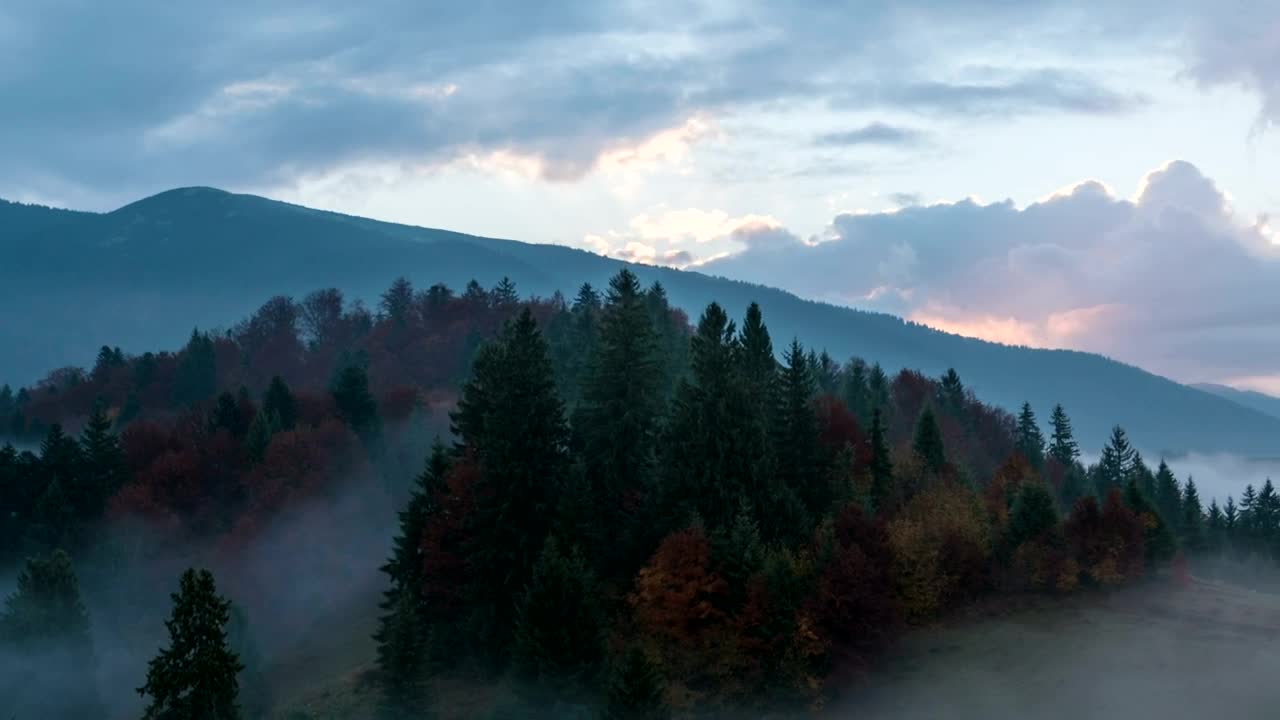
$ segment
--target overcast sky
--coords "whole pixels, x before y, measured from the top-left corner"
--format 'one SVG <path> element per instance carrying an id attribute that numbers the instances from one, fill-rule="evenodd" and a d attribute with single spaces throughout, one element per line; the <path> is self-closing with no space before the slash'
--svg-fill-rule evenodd
<path id="1" fill-rule="evenodd" d="M 697 0 L 598 2 L 302 0 L 188 3 L 5 0 L 0 6 L 0 197 L 103 211 L 177 185 L 211 185 L 366 216 L 501 237 L 574 245 L 614 256 L 685 267 L 781 286 L 801 295 L 899 314 L 956 332 L 1008 342 L 1098 351 L 1185 381 L 1218 381 L 1280 393 L 1280 216 L 1280 136 L 1280 4 L 1241 0 L 977 0 L 876 2 Z"/>

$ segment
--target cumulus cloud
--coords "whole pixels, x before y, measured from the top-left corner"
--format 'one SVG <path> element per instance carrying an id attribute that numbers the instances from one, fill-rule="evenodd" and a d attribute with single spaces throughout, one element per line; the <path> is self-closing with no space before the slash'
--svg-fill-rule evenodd
<path id="1" fill-rule="evenodd" d="M 1274 359 L 1280 351 L 1280 297 L 1268 289 L 1280 286 L 1280 250 L 1251 223 L 1236 218 L 1225 195 L 1191 163 L 1178 161 L 1149 173 L 1132 199 L 1117 197 L 1098 182 L 1085 182 L 1021 209 L 1009 201 L 985 204 L 970 200 L 877 213 L 841 214 L 833 220 L 819 243 L 758 244 L 709 265 L 715 273 L 781 286 L 802 295 L 888 311 L 950 331 L 1015 344 L 1098 351 L 1186 381 L 1249 378 L 1259 387 L 1275 374 Z"/>

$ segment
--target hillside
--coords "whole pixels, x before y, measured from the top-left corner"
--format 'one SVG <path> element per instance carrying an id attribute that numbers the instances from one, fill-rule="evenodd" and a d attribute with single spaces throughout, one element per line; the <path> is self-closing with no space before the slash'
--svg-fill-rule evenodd
<path id="1" fill-rule="evenodd" d="M 509 275 L 523 293 L 571 295 L 583 279 L 601 287 L 623 262 L 571 248 L 494 239 L 362 219 L 209 188 L 187 188 L 162 193 L 103 215 L 7 204 L 0 207 L 0 220 L 21 211 L 22 222 L 0 222 L 0 285 L 10 300 L 0 307 L 0 382 L 31 383 L 55 366 L 88 364 L 103 343 L 119 344 L 127 351 L 180 346 L 194 325 L 223 327 L 252 311 L 268 296 L 282 293 L 299 296 L 320 287 L 337 286 L 351 296 L 371 301 L 399 274 L 421 287 L 440 281 L 459 289 L 473 276 L 487 287 Z M 1273 456 L 1280 445 L 1280 418 L 1093 354 L 1010 347 L 943 333 L 890 316 L 808 301 L 775 289 L 667 268 L 637 267 L 643 281 L 661 280 L 673 303 L 696 314 L 708 301 L 722 302 L 736 318 L 752 299 L 761 304 L 778 339 L 796 336 L 843 361 L 855 354 L 880 363 L 889 371 L 908 366 L 934 376 L 953 366 L 979 396 L 1011 409 L 1028 400 L 1045 416 L 1056 401 L 1067 406 L 1085 449 L 1100 448 L 1112 423 L 1124 424 L 1147 452 L 1207 451 Z"/>
<path id="2" fill-rule="evenodd" d="M 1242 390 L 1224 385 L 1208 383 L 1202 383 L 1191 386 L 1197 389 L 1223 397 L 1243 406 L 1252 408 L 1273 417 L 1280 418 L 1280 398 L 1256 391 Z"/>

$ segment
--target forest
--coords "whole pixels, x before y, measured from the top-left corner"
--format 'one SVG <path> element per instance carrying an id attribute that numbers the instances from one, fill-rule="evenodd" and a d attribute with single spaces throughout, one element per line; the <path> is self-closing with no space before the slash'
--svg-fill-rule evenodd
<path id="1" fill-rule="evenodd" d="M 954 370 L 935 378 L 907 369 L 890 376 L 872 359 L 838 359 L 793 337 L 774 339 L 754 302 L 736 319 L 714 302 L 694 320 L 669 303 L 664 289 L 623 268 L 602 290 L 584 284 L 572 299 L 521 297 L 513 283 L 418 289 L 397 279 L 372 310 L 328 288 L 300 300 L 277 296 L 229 330 L 195 330 L 181 350 L 130 355 L 105 345 L 90 370 L 60 368 L 32 386 L 0 393 L 0 579 L 14 577 L 0 616 L 0 697 L 22 717 L 254 718 L 271 716 L 273 699 L 268 667 L 295 639 L 319 631 L 302 621 L 372 574 L 380 585 L 373 717 L 459 717 L 442 685 L 455 678 L 504 691 L 490 717 L 664 718 L 802 712 L 852 692 L 898 635 L 978 601 L 1102 592 L 1126 583 L 1170 584 L 1192 572 L 1242 573 L 1280 559 L 1280 496 L 1269 481 L 1221 504 L 1201 500 L 1193 479 L 1180 480 L 1164 461 L 1149 465 L 1118 426 L 1095 463 L 1085 465 L 1064 405 L 1010 413 L 979 400 Z"/>

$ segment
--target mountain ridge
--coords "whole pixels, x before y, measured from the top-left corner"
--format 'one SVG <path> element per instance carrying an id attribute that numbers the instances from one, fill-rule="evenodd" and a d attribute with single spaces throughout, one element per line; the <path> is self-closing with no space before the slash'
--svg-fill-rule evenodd
<path id="1" fill-rule="evenodd" d="M 1182 385 L 1134 366 L 1082 351 L 1005 345 L 952 334 L 890 315 L 804 299 L 782 290 L 696 272 L 632 264 L 566 246 L 533 243 L 381 221 L 207 187 L 194 186 L 164 191 L 101 214 L 22 206 L 24 216 L 58 215 L 30 220 L 17 229 L 4 225 L 6 205 L 0 205 L 0 250 L 26 259 L 26 268 L 0 270 L 0 286 L 16 290 L 19 301 L 0 310 L 0 382 L 28 383 L 57 366 L 89 363 L 100 344 L 120 345 L 129 352 L 178 347 L 193 326 L 219 327 L 238 320 L 273 295 L 301 296 L 321 287 L 340 287 L 350 298 L 373 302 L 394 277 L 405 275 L 421 287 L 441 281 L 457 289 L 473 277 L 488 287 L 509 275 L 523 294 L 571 296 L 583 281 L 601 287 L 618 268 L 631 265 L 646 282 L 662 281 L 674 303 L 695 319 L 708 302 L 717 301 L 737 318 L 751 301 L 759 301 L 779 346 L 793 337 L 819 349 L 826 347 L 840 363 L 855 353 L 892 371 L 906 367 L 936 375 L 953 366 L 982 398 L 1012 410 L 1029 400 L 1045 422 L 1054 402 L 1064 403 L 1086 448 L 1100 446 L 1113 422 L 1126 426 L 1145 450 L 1173 454 L 1193 450 L 1274 456 L 1280 448 L 1280 419 L 1230 398 Z"/>

